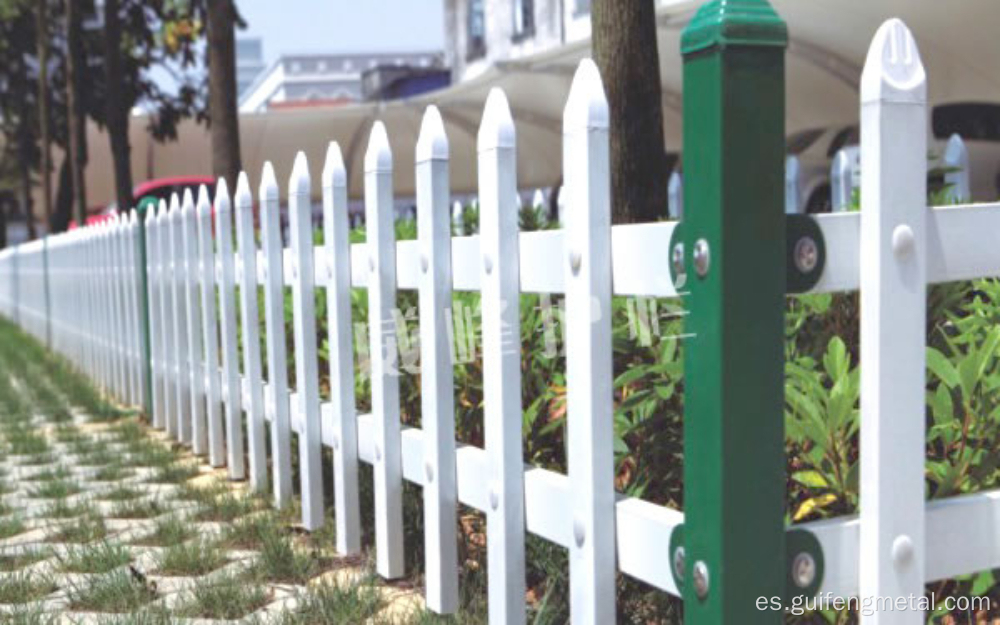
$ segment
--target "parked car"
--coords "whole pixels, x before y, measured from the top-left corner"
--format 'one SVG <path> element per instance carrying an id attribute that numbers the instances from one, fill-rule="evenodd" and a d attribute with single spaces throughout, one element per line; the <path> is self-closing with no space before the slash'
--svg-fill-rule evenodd
<path id="1" fill-rule="evenodd" d="M 154 179 L 138 184 L 133 189 L 133 202 L 135 206 L 139 206 L 145 201 L 151 201 L 158 204 L 159 200 L 163 199 L 169 202 L 171 197 L 175 192 L 181 197 L 186 189 L 190 189 L 193 194 L 197 194 L 199 187 L 205 185 L 208 189 L 210 197 L 214 197 L 214 191 L 215 179 L 210 176 L 179 176 Z M 111 218 L 117 209 L 117 203 L 113 203 L 105 207 L 92 208 L 88 209 L 87 225 L 97 224 Z M 76 228 L 76 221 L 70 221 L 69 229 Z"/>
<path id="2" fill-rule="evenodd" d="M 1000 197 L 1000 104 L 978 103 L 953 103 L 934 107 L 931 118 L 929 154 L 936 160 L 928 165 L 935 168 L 948 140 L 955 133 L 964 139 L 968 153 L 971 200 L 980 202 L 995 201 Z M 858 125 L 827 128 L 817 128 L 800 131 L 789 136 L 786 143 L 786 154 L 798 156 L 800 169 L 800 204 L 806 213 L 829 212 L 831 204 L 830 169 L 833 158 L 842 148 L 860 144 Z"/>

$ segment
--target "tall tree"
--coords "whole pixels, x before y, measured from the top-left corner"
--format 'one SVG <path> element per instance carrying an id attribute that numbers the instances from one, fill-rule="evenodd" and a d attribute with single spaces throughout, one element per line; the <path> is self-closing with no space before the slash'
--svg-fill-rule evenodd
<path id="1" fill-rule="evenodd" d="M 86 138 L 86 112 L 83 100 L 81 77 L 87 63 L 82 38 L 82 0 L 66 0 L 65 7 L 66 39 L 67 43 L 66 60 L 66 94 L 69 149 L 65 157 L 69 160 L 72 192 L 73 216 L 79 226 L 86 223 L 87 207 L 85 181 L 84 177 L 86 164 L 88 160 Z"/>
<path id="2" fill-rule="evenodd" d="M 230 188 L 235 188 L 236 179 L 241 168 L 239 126 L 237 103 L 235 54 L 235 29 L 239 19 L 233 0 L 208 0 L 207 7 L 208 47 L 207 52 L 209 75 L 209 115 L 212 149 L 213 172 L 216 177 L 224 177 Z"/>
<path id="3" fill-rule="evenodd" d="M 51 146 L 49 105 L 48 60 L 49 32 L 48 25 L 48 0 L 37 0 L 36 13 L 36 36 L 38 75 L 37 85 L 38 91 L 38 111 L 39 137 L 42 147 L 41 175 L 44 211 L 47 225 L 52 219 L 52 197 L 50 180 L 51 164 Z"/>
<path id="4" fill-rule="evenodd" d="M 130 147 L 128 133 L 128 122 L 129 106 L 124 92 L 125 86 L 121 59 L 122 53 L 122 32 L 118 0 L 104 0 L 104 47 L 106 122 L 112 155 L 117 204 L 124 209 L 131 207 L 133 186 L 131 170 Z"/>
<path id="5" fill-rule="evenodd" d="M 619 223 L 654 221 L 666 215 L 668 173 L 664 149 L 662 104 L 654 0 L 593 0 L 592 9 L 593 55 L 604 78 L 609 107 L 613 221 Z"/>

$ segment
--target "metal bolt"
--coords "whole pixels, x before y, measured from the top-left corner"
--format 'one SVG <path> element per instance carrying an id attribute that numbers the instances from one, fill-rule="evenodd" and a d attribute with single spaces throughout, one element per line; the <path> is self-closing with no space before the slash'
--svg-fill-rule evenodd
<path id="1" fill-rule="evenodd" d="M 580 518 L 575 518 L 573 528 L 575 541 L 578 547 L 582 547 L 585 541 L 586 529 L 583 522 Z"/>
<path id="2" fill-rule="evenodd" d="M 375 461 L 380 462 L 382 458 L 382 454 L 380 446 L 376 445 L 374 449 Z"/>
<path id="3" fill-rule="evenodd" d="M 706 562 L 698 560 L 694 565 L 693 570 L 693 582 L 695 591 L 698 598 L 704 600 L 708 594 L 710 586 L 710 581 L 709 572 Z"/>
<path id="4" fill-rule="evenodd" d="M 706 239 L 702 238 L 697 240 L 694 246 L 693 254 L 694 266 L 699 277 L 703 277 L 707 275 L 710 265 L 710 250 L 709 245 Z"/>
<path id="5" fill-rule="evenodd" d="M 677 242 L 673 248 L 671 259 L 675 277 L 678 277 L 684 274 L 684 246 L 682 242 Z"/>
<path id="6" fill-rule="evenodd" d="M 582 263 L 582 254 L 578 251 L 572 251 L 569 256 L 570 264 L 572 271 L 574 275 L 578 274 Z"/>
<path id="7" fill-rule="evenodd" d="M 685 549 L 683 546 L 679 546 L 674 552 L 673 557 L 673 566 L 675 577 L 678 581 L 683 581 L 685 570 Z"/>
<path id="8" fill-rule="evenodd" d="M 376 268 L 376 262 L 374 256 L 369 256 L 369 267 L 371 272 L 374 272 Z"/>
<path id="9" fill-rule="evenodd" d="M 799 272 L 805 274 L 809 273 L 815 269 L 818 263 L 819 257 L 819 251 L 815 240 L 809 236 L 804 236 L 796 242 L 794 250 L 794 263 Z"/>
<path id="10" fill-rule="evenodd" d="M 796 555 L 792 564 L 792 578 L 797 587 L 804 589 L 812 585 L 816 578 L 817 569 L 815 560 L 811 554 L 806 552 L 803 552 Z"/>
<path id="11" fill-rule="evenodd" d="M 427 274 L 429 267 L 429 260 L 426 254 L 421 254 L 420 259 L 422 272 Z"/>
<path id="12" fill-rule="evenodd" d="M 490 504 L 491 508 L 495 511 L 499 508 L 499 493 L 498 489 L 496 485 L 491 487 L 489 496 L 490 500 Z"/>
<path id="13" fill-rule="evenodd" d="M 493 262 L 491 256 L 487 254 L 483 256 L 484 267 L 486 274 L 492 274 Z"/>
<path id="14" fill-rule="evenodd" d="M 425 473 L 427 482 L 430 483 L 433 481 L 434 474 L 434 470 L 432 465 L 429 462 L 425 464 Z"/>

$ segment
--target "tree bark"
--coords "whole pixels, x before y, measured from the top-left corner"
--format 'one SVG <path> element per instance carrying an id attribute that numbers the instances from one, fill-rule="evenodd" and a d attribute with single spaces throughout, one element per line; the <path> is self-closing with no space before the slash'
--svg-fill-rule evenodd
<path id="1" fill-rule="evenodd" d="M 654 5 L 654 0 L 594 0 L 592 7 L 593 55 L 602 75 L 610 109 L 610 149 L 612 188 L 612 218 L 614 223 L 631 223 L 659 220 L 667 215 L 667 186 L 668 174 L 664 149 L 662 103 Z"/>
<path id="2" fill-rule="evenodd" d="M 51 159 L 51 145 L 49 119 L 48 67 L 48 29 L 47 0 L 38 0 L 36 8 L 36 33 L 37 59 L 39 67 L 38 83 L 39 133 L 42 149 L 41 178 L 43 202 L 46 224 L 50 223 L 52 216 L 52 198 L 50 181 Z"/>
<path id="3" fill-rule="evenodd" d="M 127 210 L 132 207 L 133 199 L 132 194 L 133 184 L 132 180 L 128 117 L 130 105 L 126 102 L 123 86 L 123 78 L 121 64 L 121 25 L 118 0 L 104 0 L 104 55 L 106 78 L 106 120 L 113 163 L 117 203 L 120 210 Z"/>
<path id="4" fill-rule="evenodd" d="M 59 168 L 57 187 L 54 204 L 54 210 L 50 221 L 49 232 L 56 233 L 66 231 L 72 218 L 73 200 L 73 191 L 71 158 L 67 155 L 62 161 Z"/>
<path id="5" fill-rule="evenodd" d="M 37 231 L 36 224 L 33 213 L 32 194 L 32 184 L 30 166 L 30 161 L 25 157 L 19 162 L 19 168 L 21 188 L 21 209 L 24 215 L 27 229 L 28 239 L 34 241 L 37 237 Z"/>
<path id="6" fill-rule="evenodd" d="M 207 3 L 209 90 L 209 114 L 212 149 L 213 172 L 216 177 L 225 177 L 229 189 L 234 189 L 241 168 L 240 153 L 239 123 L 237 105 L 235 51 L 235 35 L 236 11 L 233 0 L 212 0 Z"/>
<path id="7" fill-rule="evenodd" d="M 73 217 L 78 225 L 82 226 L 86 222 L 87 208 L 84 173 L 88 157 L 85 130 L 85 112 L 82 100 L 81 81 L 81 74 L 84 70 L 86 61 L 81 38 L 82 30 L 80 0 L 65 0 L 67 44 L 66 73 L 67 117 L 69 146 L 67 156 L 70 161 L 72 187 Z"/>

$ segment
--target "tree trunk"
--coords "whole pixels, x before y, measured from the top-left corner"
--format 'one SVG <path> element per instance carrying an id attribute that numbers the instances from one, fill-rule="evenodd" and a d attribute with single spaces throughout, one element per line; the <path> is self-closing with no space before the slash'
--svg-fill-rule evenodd
<path id="1" fill-rule="evenodd" d="M 129 105 L 125 99 L 121 61 L 121 25 L 118 0 L 105 0 L 104 7 L 104 48 L 106 79 L 106 120 L 113 163 L 117 204 L 120 210 L 128 210 L 133 204 L 132 190 L 133 186 L 131 169 L 128 119 Z"/>
<path id="2" fill-rule="evenodd" d="M 209 116 L 211 133 L 213 172 L 216 177 L 224 177 L 230 189 L 234 189 L 237 178 L 241 168 L 240 155 L 239 124 L 237 105 L 235 56 L 235 32 L 236 12 L 233 0 L 213 0 L 207 3 L 209 88 Z"/>
<path id="3" fill-rule="evenodd" d="M 38 86 L 38 94 L 39 134 L 42 145 L 41 182 L 46 225 L 50 222 L 52 217 L 52 199 L 50 181 L 51 159 L 51 143 L 49 129 L 48 58 L 48 29 L 47 0 L 38 0 L 36 10 L 36 32 L 37 58 L 39 67 Z"/>
<path id="4" fill-rule="evenodd" d="M 654 0 L 593 0 L 592 11 L 593 55 L 603 77 L 610 110 L 610 148 L 612 191 L 612 218 L 615 223 L 630 223 L 659 220 L 667 215 L 667 172 L 664 148 L 660 77 L 657 45 Z"/>
<path id="5" fill-rule="evenodd" d="M 85 60 L 81 37 L 82 33 L 80 0 L 65 0 L 67 44 L 66 71 L 67 117 L 69 145 L 67 157 L 70 161 L 72 188 L 73 216 L 77 224 L 81 226 L 86 222 L 87 207 L 84 175 L 87 159 L 87 150 L 85 130 L 85 112 L 82 100 L 81 81 L 81 73 L 85 70 Z"/>
<path id="6" fill-rule="evenodd" d="M 27 229 L 28 239 L 34 241 L 37 237 L 37 231 L 36 224 L 33 213 L 32 196 L 32 186 L 30 166 L 30 162 L 27 157 L 23 157 L 19 164 L 19 169 L 21 188 L 21 209 L 24 215 Z"/>
<path id="7" fill-rule="evenodd" d="M 5 202 L 0 203 L 0 249 L 3 249 L 7 247 L 7 240 L 8 206 L 13 206 L 13 203 Z"/>
<path id="8" fill-rule="evenodd" d="M 66 231 L 72 218 L 73 198 L 72 168 L 71 159 L 68 154 L 62 161 L 59 168 L 57 188 L 55 198 L 53 214 L 49 226 L 49 233 L 57 233 Z"/>

